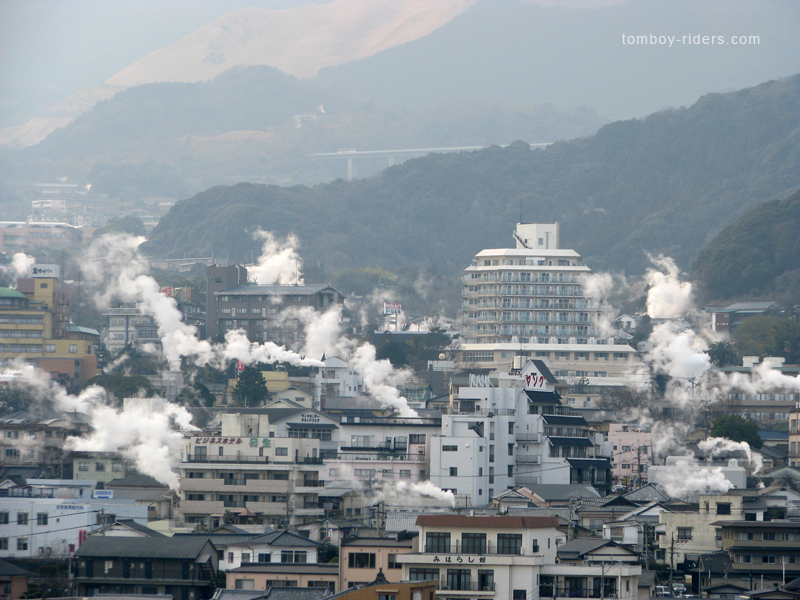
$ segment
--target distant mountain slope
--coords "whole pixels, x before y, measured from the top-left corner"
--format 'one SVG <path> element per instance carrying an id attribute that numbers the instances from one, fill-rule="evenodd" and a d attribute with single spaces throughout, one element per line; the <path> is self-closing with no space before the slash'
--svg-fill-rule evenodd
<path id="1" fill-rule="evenodd" d="M 520 108 L 454 102 L 428 110 L 410 111 L 364 103 L 335 88 L 322 86 L 314 80 L 300 80 L 268 66 L 235 67 L 204 83 L 154 83 L 127 89 L 97 106 L 35 146 L 6 153 L 7 159 L 21 166 L 19 179 L 40 179 L 39 173 L 60 170 L 59 176 L 76 173 L 81 184 L 97 183 L 86 177 L 96 165 L 156 164 L 171 168 L 193 193 L 221 182 L 249 181 L 286 184 L 328 182 L 346 173 L 346 163 L 310 158 L 310 154 L 354 147 L 360 150 L 502 144 L 521 138 L 531 142 L 546 142 L 592 134 L 605 122 L 589 110 L 559 111 L 550 106 Z M 362 177 L 386 167 L 386 158 L 359 165 Z M 117 192 L 112 186 L 103 190 L 113 195 Z M 6 169 L 9 182 L 14 169 Z"/>
<path id="2" fill-rule="evenodd" d="M 313 4 L 279 11 L 253 7 L 233 11 L 218 18 L 178 41 L 143 57 L 105 81 L 103 85 L 81 90 L 26 124 L 0 130 L 0 145 L 31 146 L 87 111 L 99 100 L 106 99 L 123 89 L 154 83 L 190 83 L 207 81 L 234 67 L 251 66 L 269 66 L 299 78 L 313 77 L 321 68 L 359 60 L 394 46 L 411 42 L 429 34 L 472 6 L 476 0 L 392 0 L 335 0 L 326 4 Z"/>
<path id="3" fill-rule="evenodd" d="M 673 255 L 685 269 L 716 232 L 759 202 L 785 194 L 800 184 L 800 75 L 736 92 L 706 95 L 690 108 L 658 112 L 642 120 L 614 122 L 589 138 L 557 143 L 544 150 L 533 150 L 521 143 L 471 153 L 427 156 L 389 169 L 375 179 L 291 188 L 243 184 L 231 187 L 217 187 L 177 204 L 153 231 L 145 251 L 162 256 L 225 254 L 238 261 L 257 245 L 241 232 L 257 225 L 281 234 L 295 232 L 303 242 L 302 255 L 332 269 L 356 265 L 436 264 L 444 275 L 455 276 L 480 248 L 509 246 L 514 222 L 561 221 L 563 246 L 578 249 L 592 268 L 640 273 L 647 264 L 646 251 Z"/>
<path id="4" fill-rule="evenodd" d="M 751 295 L 763 297 L 793 288 L 795 293 L 800 292 L 800 191 L 786 199 L 769 201 L 755 207 L 722 231 L 701 251 L 693 266 L 692 275 L 698 282 L 707 297 L 715 299 L 728 299 Z"/>
<path id="5" fill-rule="evenodd" d="M 744 2 L 699 2 L 695 0 L 640 0 L 593 2 L 483 0 L 429 35 L 411 43 L 399 45 L 363 59 L 321 70 L 318 78 L 356 91 L 381 104 L 413 108 L 453 98 L 524 105 L 550 103 L 561 109 L 584 106 L 611 120 L 639 117 L 663 108 L 689 105 L 708 92 L 725 92 L 800 72 L 800 37 L 796 34 L 800 17 L 800 3 Z M 759 35 L 745 44 L 731 44 L 731 35 Z M 646 36 L 646 43 L 623 43 L 622 36 Z M 720 46 L 718 36 L 726 42 Z"/>

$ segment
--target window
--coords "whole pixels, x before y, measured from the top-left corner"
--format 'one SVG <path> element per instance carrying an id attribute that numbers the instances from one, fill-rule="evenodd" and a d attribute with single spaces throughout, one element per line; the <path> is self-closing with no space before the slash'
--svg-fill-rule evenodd
<path id="1" fill-rule="evenodd" d="M 752 562 L 752 558 L 751 555 L 739 555 L 739 562 L 747 564 Z"/>
<path id="2" fill-rule="evenodd" d="M 28 513 L 24 512 L 18 512 L 17 515 L 17 524 L 20 525 L 27 525 L 28 523 Z"/>
<path id="3" fill-rule="evenodd" d="M 512 595 L 512 600 L 526 600 L 527 596 L 527 594 L 526 590 L 513 590 Z"/>
<path id="4" fill-rule="evenodd" d="M 535 553 L 539 552 L 539 548 L 538 539 L 533 539 L 532 542 L 532 552 Z"/>
<path id="5" fill-rule="evenodd" d="M 774 556 L 769 556 L 765 555 L 761 557 L 761 562 L 764 564 L 775 564 L 776 560 L 775 561 L 776 557 Z"/>
<path id="6" fill-rule="evenodd" d="M 468 554 L 486 554 L 486 533 L 463 533 L 461 543 L 461 553 Z"/>
<path id="7" fill-rule="evenodd" d="M 497 534 L 497 550 L 498 554 L 521 554 L 522 540 L 522 534 Z"/>
<path id="8" fill-rule="evenodd" d="M 88 472 L 89 468 L 89 466 L 87 462 L 79 462 L 78 465 L 78 470 L 82 472 Z"/>
<path id="9" fill-rule="evenodd" d="M 77 345 L 73 344 L 70 344 L 69 347 L 69 353 L 76 353 L 78 352 L 78 348 Z"/>
<path id="10" fill-rule="evenodd" d="M 449 470 L 449 476 L 451 477 L 455 477 L 458 475 L 457 468 L 458 467 L 450 467 Z"/>
<path id="11" fill-rule="evenodd" d="M 411 478 L 411 470 L 406 470 L 400 469 L 399 474 L 400 478 L 404 479 L 408 479 Z"/>
<path id="12" fill-rule="evenodd" d="M 514 465 L 507 465 L 507 476 L 509 477 L 513 477 L 514 475 Z"/>
<path id="13" fill-rule="evenodd" d="M 281 551 L 281 563 L 307 563 L 307 551 L 290 551 Z"/>
<path id="14" fill-rule="evenodd" d="M 378 600 L 397 600 L 397 595 L 395 594 L 383 593 L 379 593 Z"/>
<path id="15" fill-rule="evenodd" d="M 458 450 L 458 446 L 456 445 L 443 445 L 442 447 L 442 451 L 445 452 L 457 452 Z"/>
<path id="16" fill-rule="evenodd" d="M 48 513 L 38 513 L 37 516 L 37 525 L 42 526 L 46 526 L 48 523 Z"/>
<path id="17" fill-rule="evenodd" d="M 17 550 L 20 551 L 24 551 L 28 550 L 28 538 L 17 538 Z"/>
<path id="18" fill-rule="evenodd" d="M 387 563 L 387 567 L 390 569 L 398 569 L 402 568 L 402 564 L 397 562 L 397 554 L 388 554 Z"/>
<path id="19" fill-rule="evenodd" d="M 258 556 L 258 562 L 261 563 L 270 563 L 271 561 L 271 554 L 269 553 L 259 553 Z"/>
<path id="20" fill-rule="evenodd" d="M 363 569 L 374 569 L 376 562 L 374 553 L 366 553 L 354 552 L 349 554 L 348 559 L 348 565 L 350 568 Z"/>
<path id="21" fill-rule="evenodd" d="M 275 450 L 275 455 L 278 456 L 288 456 L 288 448 L 284 447 L 276 447 Z"/>
<path id="22" fill-rule="evenodd" d="M 409 579 L 412 581 L 423 581 L 438 580 L 440 575 L 439 568 L 427 568 L 411 567 L 409 570 Z"/>
<path id="23" fill-rule="evenodd" d="M 762 540 L 765 541 L 775 541 L 776 537 L 774 532 L 764 532 L 762 535 Z"/>
<path id="24" fill-rule="evenodd" d="M 692 540 L 692 527 L 685 528 L 680 526 L 677 530 L 677 534 L 678 540 Z"/>
<path id="25" fill-rule="evenodd" d="M 10 524 L 9 523 L 9 513 L 7 512 L 0 512 L 0 525 Z"/>
<path id="26" fill-rule="evenodd" d="M 106 467 L 105 463 L 99 462 L 97 462 L 95 466 L 95 471 L 98 472 L 105 472 L 106 468 Z"/>
<path id="27" fill-rule="evenodd" d="M 254 590 L 254 579 L 235 579 L 235 589 L 240 590 Z"/>
<path id="28" fill-rule="evenodd" d="M 0 538 L 0 550 L 8 550 L 8 539 L 4 537 Z"/>
<path id="29" fill-rule="evenodd" d="M 449 532 L 428 532 L 426 535 L 426 548 L 425 552 L 430 553 L 450 553 L 450 540 L 451 536 Z"/>
<path id="30" fill-rule="evenodd" d="M 112 463 L 112 472 L 121 472 L 122 468 L 120 467 L 122 467 L 120 463 Z"/>
<path id="31" fill-rule="evenodd" d="M 716 514 L 727 515 L 731 514 L 731 503 L 717 503 L 716 508 Z"/>
<path id="32" fill-rule="evenodd" d="M 508 446 L 508 456 L 513 456 L 514 446 L 514 444 L 513 443 L 509 443 Z"/>
<path id="33" fill-rule="evenodd" d="M 54 353 L 56 352 L 56 348 L 55 344 L 45 344 L 44 347 L 44 352 L 49 353 Z"/>
<path id="34" fill-rule="evenodd" d="M 242 552 L 241 561 L 243 563 L 249 563 L 250 561 L 250 553 L 248 552 Z"/>

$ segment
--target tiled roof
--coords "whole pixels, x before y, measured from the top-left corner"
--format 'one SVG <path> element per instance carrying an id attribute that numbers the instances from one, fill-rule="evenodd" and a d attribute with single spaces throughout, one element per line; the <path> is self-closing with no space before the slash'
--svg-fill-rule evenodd
<path id="1" fill-rule="evenodd" d="M 417 519 L 417 526 L 450 527 L 479 527 L 484 528 L 488 527 L 524 529 L 558 527 L 558 517 L 540 517 L 505 515 L 485 516 L 450 515 L 420 515 Z"/>
<path id="2" fill-rule="evenodd" d="M 114 537 L 90 536 L 80 547 L 74 555 L 77 557 L 118 558 L 189 559 L 194 560 L 199 556 L 208 543 L 208 539 L 204 537 L 193 538 L 189 537 L 156 538 L 142 537 Z"/>

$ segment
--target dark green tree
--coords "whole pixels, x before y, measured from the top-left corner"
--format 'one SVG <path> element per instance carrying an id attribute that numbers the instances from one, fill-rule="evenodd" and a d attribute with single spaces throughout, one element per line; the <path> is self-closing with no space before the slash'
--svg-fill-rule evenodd
<path id="1" fill-rule="evenodd" d="M 105 226 L 95 231 L 92 237 L 97 238 L 105 234 L 112 233 L 125 233 L 136 236 L 146 236 L 147 232 L 143 222 L 138 217 L 129 215 L 128 216 L 112 218 Z"/>
<path id="2" fill-rule="evenodd" d="M 738 442 L 746 442 L 754 449 L 760 449 L 763 445 L 763 441 L 758 433 L 758 424 L 754 421 L 747 420 L 738 415 L 724 415 L 717 418 L 712 426 L 711 435 L 714 437 L 723 437 Z"/>
<path id="3" fill-rule="evenodd" d="M 239 375 L 233 395 L 237 405 L 249 407 L 259 406 L 268 398 L 268 390 L 264 378 L 259 370 L 250 366 L 246 366 Z"/>
<path id="4" fill-rule="evenodd" d="M 763 357 L 768 356 L 775 356 L 784 357 L 787 363 L 796 364 L 800 359 L 800 324 L 791 319 L 764 315 L 751 317 L 745 320 L 734 330 L 733 337 L 742 355 Z"/>
<path id="5" fill-rule="evenodd" d="M 730 341 L 720 341 L 712 344 L 706 352 L 709 356 L 711 362 L 714 366 L 719 367 L 733 366 L 738 364 L 739 360 L 739 356 L 735 346 Z"/>
<path id="6" fill-rule="evenodd" d="M 134 375 L 130 376 L 119 373 L 105 373 L 92 378 L 87 383 L 87 387 L 91 385 L 97 385 L 104 388 L 106 392 L 120 401 L 128 397 L 134 397 L 140 395 L 147 397 L 155 396 L 156 392 L 148 379 L 141 375 Z"/>

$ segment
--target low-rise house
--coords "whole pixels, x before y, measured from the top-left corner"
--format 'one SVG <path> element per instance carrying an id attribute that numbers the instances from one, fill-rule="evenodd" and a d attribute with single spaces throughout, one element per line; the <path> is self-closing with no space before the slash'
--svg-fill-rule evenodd
<path id="1" fill-rule="evenodd" d="M 439 581 L 390 582 L 384 577 L 383 572 L 379 570 L 378 574 L 374 580 L 366 584 L 349 588 L 329 598 L 331 600 L 426 600 L 434 597 Z"/>
<path id="2" fill-rule="evenodd" d="M 249 590 L 266 590 L 271 587 L 327 588 L 335 591 L 337 588 L 339 564 L 290 564 L 248 563 L 227 572 L 227 585 L 228 589 Z"/>
<path id="3" fill-rule="evenodd" d="M 413 549 L 413 543 L 416 533 L 402 532 L 391 538 L 367 537 L 353 537 L 342 540 L 339 556 L 340 566 L 340 589 L 346 589 L 360 585 L 364 585 L 378 577 L 379 573 L 389 582 L 399 582 L 402 578 L 402 566 L 397 560 L 398 555 L 410 553 Z"/>
<path id="4" fill-rule="evenodd" d="M 17 600 L 22 597 L 28 591 L 28 580 L 33 574 L 4 560 L 0 559 L 0 600 Z"/>
<path id="5" fill-rule="evenodd" d="M 77 595 L 88 596 L 103 594 L 168 594 L 184 600 L 205 600 L 212 596 L 217 583 L 218 552 L 212 543 L 206 539 L 90 536 L 75 553 L 75 560 L 71 566 L 71 575 L 76 587 Z"/>
<path id="6" fill-rule="evenodd" d="M 250 538 L 246 541 L 230 544 L 226 548 L 225 570 L 231 571 L 246 563 L 254 563 L 267 564 L 271 563 L 294 564 L 310 564 L 317 563 L 319 543 L 294 533 L 284 530 L 270 532 Z"/>
<path id="7" fill-rule="evenodd" d="M 76 480 L 92 480 L 106 484 L 113 480 L 124 477 L 128 468 L 119 452 L 106 452 L 72 451 L 66 456 L 66 461 L 72 465 L 72 477 Z"/>

